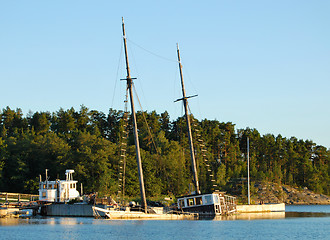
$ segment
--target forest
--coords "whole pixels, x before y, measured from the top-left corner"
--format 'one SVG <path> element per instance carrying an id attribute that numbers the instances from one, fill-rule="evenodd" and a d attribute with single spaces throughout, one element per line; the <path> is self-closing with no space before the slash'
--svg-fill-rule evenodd
<path id="1" fill-rule="evenodd" d="M 38 193 L 39 175 L 45 180 L 44 169 L 49 169 L 50 180 L 64 179 L 65 169 L 75 169 L 74 178 L 83 184 L 84 192 L 97 192 L 102 195 L 115 196 L 124 192 L 125 196 L 139 197 L 139 185 L 136 162 L 134 142 L 132 135 L 132 126 L 129 113 L 112 109 L 107 114 L 81 106 L 77 112 L 74 108 L 65 110 L 61 108 L 56 112 L 30 112 L 24 117 L 21 109 L 14 110 L 7 107 L 0 112 L 0 192 Z M 243 192 L 247 175 L 247 138 L 249 138 L 250 177 L 252 182 L 257 181 L 274 182 L 312 190 L 318 193 L 330 195 L 330 150 L 309 140 L 301 140 L 294 137 L 287 138 L 270 134 L 261 135 L 256 129 L 236 129 L 234 123 L 214 120 L 198 120 L 191 115 L 198 173 L 201 189 L 205 193 L 216 189 L 237 195 Z M 168 113 L 144 112 L 139 111 L 137 115 L 144 179 L 147 197 L 168 196 L 178 196 L 188 193 L 192 185 L 192 177 L 185 119 L 182 117 L 172 121 Z M 123 167 L 125 168 L 123 185 Z"/>

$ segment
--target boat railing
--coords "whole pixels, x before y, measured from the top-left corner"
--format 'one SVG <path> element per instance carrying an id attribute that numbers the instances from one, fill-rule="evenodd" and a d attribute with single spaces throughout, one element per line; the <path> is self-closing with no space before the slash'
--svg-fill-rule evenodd
<path id="1" fill-rule="evenodd" d="M 228 215 L 229 214 L 235 212 L 236 212 L 236 197 L 231 196 L 227 195 L 224 195 L 225 199 L 226 209 L 227 207 L 226 211 Z"/>
<path id="2" fill-rule="evenodd" d="M 220 192 L 219 195 L 219 201 L 222 215 L 226 215 L 230 214 L 234 212 L 236 212 L 236 197 L 230 196 L 231 195 L 226 195 L 222 192 Z"/>

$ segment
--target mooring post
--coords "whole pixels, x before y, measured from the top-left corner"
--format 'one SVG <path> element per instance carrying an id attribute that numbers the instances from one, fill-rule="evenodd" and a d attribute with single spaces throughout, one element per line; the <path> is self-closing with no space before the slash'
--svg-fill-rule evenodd
<path id="1" fill-rule="evenodd" d="M 247 136 L 247 167 L 248 183 L 248 205 L 250 205 L 250 173 L 249 158 L 249 139 Z"/>

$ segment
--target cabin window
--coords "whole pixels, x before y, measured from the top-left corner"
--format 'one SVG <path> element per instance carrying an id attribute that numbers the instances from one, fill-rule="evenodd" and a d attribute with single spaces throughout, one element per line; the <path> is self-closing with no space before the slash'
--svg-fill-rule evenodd
<path id="1" fill-rule="evenodd" d="M 212 204 L 213 203 L 212 200 L 212 195 L 207 195 L 204 197 L 205 203 L 203 204 Z"/>
<path id="2" fill-rule="evenodd" d="M 218 195 L 214 195 L 214 203 L 218 204 L 219 202 L 219 196 Z"/>
<path id="3" fill-rule="evenodd" d="M 195 205 L 194 202 L 194 198 L 190 198 L 186 200 L 188 200 L 188 206 L 192 206 Z"/>
<path id="4" fill-rule="evenodd" d="M 43 184 L 43 189 L 46 189 L 46 184 Z"/>
<path id="5" fill-rule="evenodd" d="M 202 199 L 202 197 L 196 197 L 195 201 L 196 203 L 196 205 L 202 205 L 203 204 Z"/>
<path id="6" fill-rule="evenodd" d="M 49 184 L 49 188 L 52 189 L 53 187 L 53 185 L 51 184 Z"/>
<path id="7" fill-rule="evenodd" d="M 57 189 L 57 184 L 54 184 L 54 189 Z"/>
<path id="8" fill-rule="evenodd" d="M 42 192 L 42 198 L 46 198 L 46 192 Z"/>
<path id="9" fill-rule="evenodd" d="M 179 201 L 179 208 L 183 208 L 184 206 L 184 201 L 185 200 L 181 199 Z"/>

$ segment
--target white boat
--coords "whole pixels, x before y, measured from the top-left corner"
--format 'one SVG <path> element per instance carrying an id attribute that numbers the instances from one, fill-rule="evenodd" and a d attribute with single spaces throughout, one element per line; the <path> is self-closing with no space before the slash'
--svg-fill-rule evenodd
<path id="1" fill-rule="evenodd" d="M 154 212 L 152 208 L 148 208 L 149 212 L 139 211 L 131 211 L 130 207 L 126 207 L 125 209 L 106 209 L 94 206 L 92 206 L 93 212 L 95 218 L 105 218 L 113 220 L 118 220 L 122 219 L 131 220 L 135 219 L 136 220 L 144 220 L 142 219 L 148 220 L 146 219 L 153 220 L 191 220 L 198 219 L 199 215 L 194 213 L 178 212 L 171 212 L 171 211 L 166 213 L 160 212 Z M 150 213 L 151 210 L 154 213 Z"/>
<path id="2" fill-rule="evenodd" d="M 67 202 L 73 199 L 79 198 L 80 196 L 79 192 L 77 190 L 77 185 L 78 181 L 74 180 L 72 175 L 74 172 L 74 170 L 66 170 L 65 175 L 66 175 L 66 179 L 65 180 L 61 180 L 57 179 L 54 181 L 49 181 L 48 179 L 47 172 L 47 168 L 46 170 L 46 177 L 45 181 L 42 181 L 40 175 L 39 190 L 39 201 L 46 202 L 55 202 L 62 203 Z"/>

